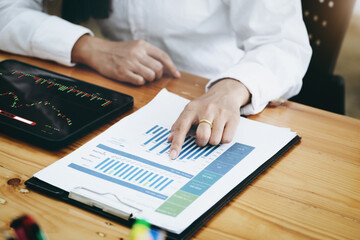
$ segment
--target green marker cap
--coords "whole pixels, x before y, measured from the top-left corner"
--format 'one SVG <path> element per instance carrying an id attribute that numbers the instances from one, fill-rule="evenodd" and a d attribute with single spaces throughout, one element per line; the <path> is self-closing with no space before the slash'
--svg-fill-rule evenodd
<path id="1" fill-rule="evenodd" d="M 145 226 L 149 228 L 150 228 L 151 224 L 145 220 L 143 219 L 136 219 L 135 223 L 133 224 L 136 225 L 137 224 Z"/>

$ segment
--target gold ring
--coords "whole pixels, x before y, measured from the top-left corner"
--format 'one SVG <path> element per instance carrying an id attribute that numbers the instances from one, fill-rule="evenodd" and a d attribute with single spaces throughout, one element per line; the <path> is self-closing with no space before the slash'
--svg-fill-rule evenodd
<path id="1" fill-rule="evenodd" d="M 199 125 L 201 123 L 205 123 L 209 124 L 212 129 L 213 124 L 212 126 L 212 124 L 213 123 L 206 119 L 202 119 L 199 121 Z"/>

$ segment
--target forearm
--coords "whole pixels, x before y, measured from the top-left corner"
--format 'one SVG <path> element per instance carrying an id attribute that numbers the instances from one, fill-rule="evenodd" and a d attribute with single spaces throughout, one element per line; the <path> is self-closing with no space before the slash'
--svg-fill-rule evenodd
<path id="1" fill-rule="evenodd" d="M 1 50 L 23 55 L 30 55 L 32 51 L 31 50 L 31 36 L 35 34 L 36 30 L 42 22 L 47 16 L 41 12 L 41 5 L 35 1 L 31 0 L 24 2 L 20 3 L 20 1 L 6 0 L 2 0 L 0 4 L 0 48 Z M 33 21 L 29 21 L 29 17 L 33 18 Z"/>
<path id="2" fill-rule="evenodd" d="M 71 62 L 74 63 L 79 63 L 91 66 L 91 58 L 92 54 L 90 54 L 96 50 L 96 43 L 92 43 L 95 41 L 95 42 L 100 40 L 96 38 L 89 35 L 90 34 L 85 34 L 78 39 L 74 45 L 71 52 Z"/>
<path id="3" fill-rule="evenodd" d="M 243 1 L 231 0 L 231 14 L 230 18 L 237 38 L 238 46 L 245 52 L 239 61 L 232 66 L 213 78 L 209 83 L 208 87 L 219 79 L 228 78 L 238 79 L 247 87 L 251 94 L 251 101 L 241 109 L 243 114 L 255 114 L 261 111 L 265 108 L 269 101 L 280 98 L 288 98 L 296 94 L 301 90 L 302 78 L 305 73 L 311 57 L 311 49 L 307 35 L 305 26 L 302 20 L 300 0 L 288 1 L 285 2 L 276 0 L 250 1 Z M 242 15 L 244 9 L 250 10 Z M 268 19 L 268 21 L 263 21 L 263 19 Z"/>
<path id="4" fill-rule="evenodd" d="M 44 59 L 52 60 L 65 65 L 71 66 L 71 50 L 78 38 L 86 33 L 92 33 L 88 29 L 68 22 L 55 16 L 51 16 L 42 12 L 41 5 L 38 1 L 29 0 L 25 1 L 1 0 L 0 9 L 0 49 L 6 51 L 18 54 L 36 57 Z"/>

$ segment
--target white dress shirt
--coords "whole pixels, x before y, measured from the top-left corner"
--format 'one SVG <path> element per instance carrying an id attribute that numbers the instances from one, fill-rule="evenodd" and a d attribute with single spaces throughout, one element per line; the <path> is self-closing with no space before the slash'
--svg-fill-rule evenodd
<path id="1" fill-rule="evenodd" d="M 262 111 L 269 101 L 279 98 L 289 98 L 299 93 L 302 83 L 302 78 L 306 71 L 311 57 L 311 50 L 302 16 L 301 4 L 300 0 L 113 0 L 113 11 L 108 19 L 98 20 L 100 28 L 104 36 L 111 40 L 124 41 L 138 39 L 143 39 L 167 52 L 178 68 L 182 71 L 188 72 L 211 79 L 208 85 L 222 78 L 232 78 L 241 81 L 249 90 L 251 94 L 251 102 L 240 110 L 242 114 L 254 114 Z M 71 50 L 78 38 L 87 33 L 93 34 L 89 29 L 68 22 L 58 17 L 49 15 L 43 12 L 41 0 L 0 0 L 0 49 L 9 52 L 52 60 L 71 67 Z"/>

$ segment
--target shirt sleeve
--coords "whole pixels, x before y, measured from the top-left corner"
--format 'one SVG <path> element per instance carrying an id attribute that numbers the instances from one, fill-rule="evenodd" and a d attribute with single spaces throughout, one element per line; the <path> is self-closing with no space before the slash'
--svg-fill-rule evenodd
<path id="1" fill-rule="evenodd" d="M 240 109 L 241 113 L 246 115 L 260 113 L 270 101 L 280 98 L 289 98 L 295 95 L 300 91 L 302 84 L 302 79 L 307 69 L 312 53 L 307 34 L 306 28 L 302 18 L 301 0 L 273 0 L 249 1 L 229 0 L 228 2 L 230 9 L 230 20 L 237 39 L 237 46 L 244 51 L 244 56 L 230 68 L 226 70 L 211 80 L 207 86 L 207 89 L 216 81 L 226 78 L 232 78 L 240 81 L 247 87 L 251 94 L 251 102 Z"/>
<path id="2" fill-rule="evenodd" d="M 85 34 L 93 34 L 89 29 L 66 21 L 56 16 L 51 16 L 42 12 L 42 0 L 0 0 L 0 50 L 22 55 L 30 56 L 55 61 L 64 65 L 71 66 L 75 65 L 71 61 L 71 52 L 74 45 L 79 38 Z"/>

